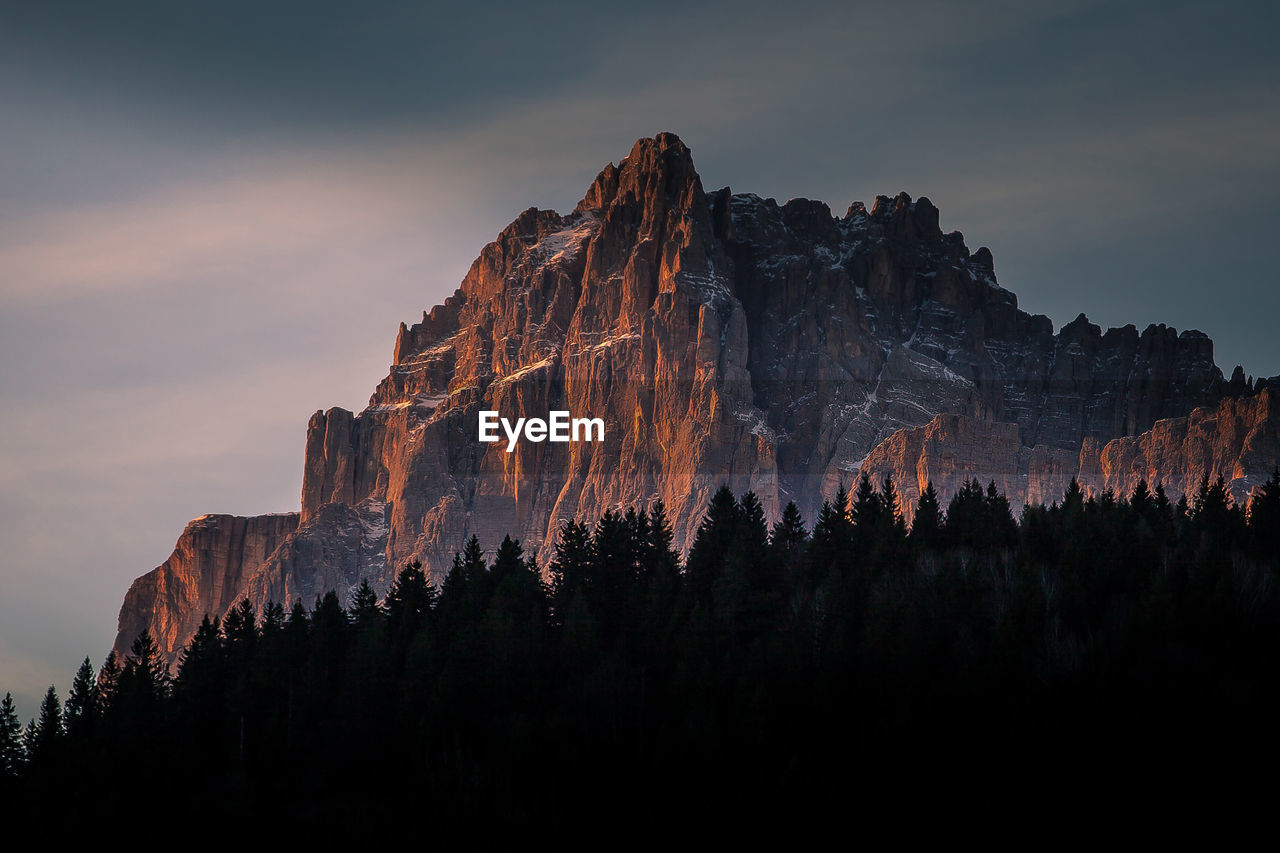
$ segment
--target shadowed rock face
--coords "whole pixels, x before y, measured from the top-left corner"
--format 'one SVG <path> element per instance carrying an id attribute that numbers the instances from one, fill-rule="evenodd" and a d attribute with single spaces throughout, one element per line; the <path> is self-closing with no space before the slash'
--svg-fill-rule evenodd
<path id="1" fill-rule="evenodd" d="M 1040 454 L 1051 467 L 1089 447 L 1146 431 L 1161 418 L 1185 417 L 1198 406 L 1216 406 L 1224 387 L 1208 337 L 1158 326 L 1101 330 L 1081 317 L 1054 335 L 1049 319 L 1018 311 L 1015 295 L 997 285 L 990 251 L 969 252 L 959 232 L 942 233 L 937 209 L 926 199 L 878 197 L 870 211 L 857 202 L 838 218 L 821 202 L 704 191 L 688 150 L 673 134 L 638 141 L 627 158 L 602 170 L 571 214 L 528 209 L 483 249 L 454 295 L 397 334 L 391 370 L 358 416 L 339 408 L 314 414 L 308 426 L 300 523 L 255 565 L 225 580 L 232 597 L 175 599 L 131 592 L 121 615 L 121 640 L 147 625 L 191 626 L 244 593 L 259 607 L 335 588 L 343 596 L 364 577 L 383 590 L 397 568 L 416 558 L 439 578 L 472 533 L 489 549 L 509 532 L 544 559 L 562 522 L 661 498 L 669 508 L 678 544 L 687 545 L 714 490 L 726 482 L 737 492 L 754 489 L 771 515 L 793 499 L 809 519 L 841 480 L 852 480 L 871 451 L 946 412 L 992 428 L 1015 453 Z M 480 410 L 496 410 L 511 419 L 561 410 L 606 421 L 604 442 L 483 444 L 476 439 Z M 1008 461 L 990 444 L 970 460 L 962 453 L 950 465 L 983 478 Z"/>

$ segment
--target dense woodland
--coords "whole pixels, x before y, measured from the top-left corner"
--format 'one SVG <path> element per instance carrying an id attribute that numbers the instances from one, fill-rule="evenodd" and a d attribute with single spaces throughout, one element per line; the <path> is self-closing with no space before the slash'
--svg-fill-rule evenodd
<path id="1" fill-rule="evenodd" d="M 63 703 L 51 686 L 35 720 L 22 726 L 7 695 L 0 711 L 0 801 L 29 815 L 55 811 L 69 825 L 123 814 L 294 823 L 327 833 L 354 834 L 408 814 L 425 826 L 477 820 L 549 827 L 590 816 L 639 824 L 672 815 L 873 815 L 942 803 L 998 808 L 1074 802 L 1089 810 L 1130 808 L 1149 797 L 1170 804 L 1236 795 L 1248 766 L 1273 763 L 1280 714 L 1280 472 L 1244 507 L 1233 505 L 1220 479 L 1172 502 L 1161 487 L 1087 498 L 1075 485 L 1053 506 L 1024 507 L 1017 519 L 1003 495 L 972 481 L 943 508 L 930 485 L 907 528 L 891 481 L 838 492 L 809 526 L 791 504 L 770 529 L 758 497 L 721 489 L 711 502 L 686 561 L 681 561 L 662 504 L 565 526 L 545 580 L 510 537 L 489 556 L 472 537 L 438 589 L 417 565 L 405 567 L 382 599 L 365 583 L 344 610 L 335 594 L 255 612 L 248 602 L 202 624 L 171 674 L 144 633 L 123 661 L 111 655 L 97 671 L 86 658 Z"/>

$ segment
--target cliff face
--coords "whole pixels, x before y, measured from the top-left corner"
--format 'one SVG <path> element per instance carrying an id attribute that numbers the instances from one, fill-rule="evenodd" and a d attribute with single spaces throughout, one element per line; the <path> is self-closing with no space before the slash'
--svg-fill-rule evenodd
<path id="1" fill-rule="evenodd" d="M 1203 475 L 1207 473 L 1212 481 L 1221 475 L 1238 503 L 1245 501 L 1254 488 L 1262 485 L 1280 460 L 1280 412 L 1276 404 L 1277 389 L 1269 388 L 1251 397 L 1223 400 L 1217 407 L 1196 409 L 1187 417 L 1160 421 L 1149 431 L 1139 436 L 1128 436 L 1108 442 L 1098 455 L 1096 464 L 1102 486 L 1127 495 L 1142 478 L 1151 483 L 1163 480 L 1171 494 L 1194 491 Z"/>
<path id="2" fill-rule="evenodd" d="M 1022 503 L 1051 503 L 1060 499 L 1074 477 L 1088 494 L 1097 494 L 1109 488 L 1118 495 L 1129 495 L 1142 479 L 1152 487 L 1161 482 L 1171 496 L 1194 492 L 1206 473 L 1212 481 L 1222 476 L 1235 501 L 1245 504 L 1254 487 L 1261 486 L 1280 459 L 1280 417 L 1271 388 L 1248 398 L 1222 400 L 1217 406 L 1194 409 L 1188 416 L 1161 420 L 1141 435 L 1121 437 L 1102 444 L 1089 437 L 1076 452 L 1044 445 L 1025 447 L 1014 424 L 984 421 L 958 414 L 939 415 L 923 427 L 901 430 L 872 450 L 861 468 L 877 482 L 890 475 L 898 488 L 904 514 L 910 519 L 918 496 L 930 481 L 942 496 L 952 495 L 975 475 L 984 485 L 993 480 L 1015 507 Z"/>
<path id="3" fill-rule="evenodd" d="M 1199 406 L 1216 406 L 1225 389 L 1206 336 L 1157 326 L 1102 331 L 1081 317 L 1054 335 L 1049 319 L 1020 312 L 1015 295 L 997 285 L 990 251 L 970 252 L 959 232 L 942 233 L 937 209 L 926 199 L 878 197 L 870 211 L 858 203 L 838 218 L 823 203 L 796 199 L 783 205 L 749 194 L 705 193 L 687 148 L 671 134 L 640 140 L 624 160 L 603 169 L 571 214 L 528 209 L 483 249 L 455 294 L 411 326 L 400 325 L 390 372 L 358 415 L 337 408 L 315 414 L 308 425 L 300 524 L 255 565 L 225 579 L 232 598 L 194 596 L 135 612 L 132 596 L 121 613 L 121 638 L 148 624 L 188 626 L 245 593 L 259 606 L 335 589 L 344 595 L 363 577 L 384 589 L 396 569 L 416 558 L 438 576 L 472 533 L 491 549 L 508 532 L 545 558 L 563 521 L 662 498 L 673 519 L 677 544 L 688 545 L 709 497 L 720 484 L 757 492 L 769 514 L 793 499 L 809 519 L 841 480 L 850 481 L 872 451 L 945 413 L 990 427 L 1015 454 L 1040 455 L 1048 469 L 1080 456 L 1081 448 L 1143 433 L 1160 419 L 1185 417 Z M 543 418 L 553 409 L 606 421 L 603 442 L 488 444 L 477 441 L 478 411 Z M 977 443 L 949 464 L 984 477 L 1006 462 L 994 445 Z M 894 458 L 912 458 L 905 444 Z"/>
<path id="4" fill-rule="evenodd" d="M 159 648 L 170 661 L 175 659 L 206 613 L 220 615 L 242 597 L 245 581 L 299 525 L 298 513 L 250 517 L 223 515 L 205 515 L 188 523 L 168 559 L 157 568 L 134 581 L 127 593 L 121 610 L 115 650 L 122 657 L 127 654 L 134 638 L 145 629 L 150 630 Z"/>

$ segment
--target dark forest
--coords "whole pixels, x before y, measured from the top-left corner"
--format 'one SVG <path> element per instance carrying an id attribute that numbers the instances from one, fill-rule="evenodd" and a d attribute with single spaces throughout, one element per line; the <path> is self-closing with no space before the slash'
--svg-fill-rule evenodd
<path id="1" fill-rule="evenodd" d="M 1142 483 L 1131 495 L 1085 495 L 1074 483 L 1058 503 L 1013 511 L 999 491 L 972 481 L 943 507 L 930 485 L 906 525 L 892 481 L 840 490 L 810 522 L 789 505 L 770 529 L 758 497 L 721 489 L 710 503 L 686 560 L 676 550 L 662 504 L 566 524 L 544 575 L 509 537 L 488 553 L 473 536 L 437 589 L 419 565 L 406 566 L 381 598 L 366 582 L 343 608 L 336 593 L 255 612 L 247 600 L 220 619 L 207 616 L 171 674 L 144 633 L 124 660 L 84 661 L 64 701 L 51 686 L 35 720 L 23 726 L 8 695 L 0 709 L 0 795 L 6 811 L 90 826 L 130 812 L 207 823 L 212 817 L 353 836 L 409 815 L 427 825 L 555 826 L 586 821 L 660 821 L 671 815 L 835 818 L 1018 808 L 1040 813 L 1131 812 L 1153 802 L 1168 808 L 1228 797 L 1271 801 L 1245 781 L 1261 766 L 1273 778 L 1280 701 L 1280 472 L 1241 507 L 1218 480 L 1176 500 Z"/>

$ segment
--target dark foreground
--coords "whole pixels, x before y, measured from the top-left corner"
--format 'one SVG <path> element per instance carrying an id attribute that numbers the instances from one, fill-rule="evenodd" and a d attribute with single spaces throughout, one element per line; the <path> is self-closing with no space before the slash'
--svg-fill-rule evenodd
<path id="1" fill-rule="evenodd" d="M 126 660 L 81 667 L 64 707 L 51 687 L 38 719 L 24 730 L 7 704 L 0 715 L 0 810 L 61 832 L 136 820 L 155 831 L 265 831 L 299 839 L 368 838 L 403 829 L 424 839 L 441 828 L 559 834 L 603 826 L 602 842 L 673 832 L 676 827 L 873 826 L 905 837 L 1019 816 L 1066 828 L 1100 818 L 1178 820 L 1272 808 L 1280 740 L 1280 480 L 1277 475 L 1244 511 L 1212 483 L 1174 505 L 1160 490 L 1087 500 L 1073 488 L 1056 506 L 1026 508 L 1016 522 L 1003 496 L 972 483 L 944 512 L 927 492 L 908 533 L 890 483 L 838 495 L 808 530 L 792 507 L 770 531 L 755 496 L 716 495 L 686 563 L 673 551 L 662 506 L 567 526 L 547 584 L 509 539 L 489 558 L 472 539 L 438 591 L 417 567 L 407 567 L 381 601 L 366 585 L 344 611 L 334 593 L 306 607 L 236 608 L 222 620 L 206 620 L 171 678 L 145 634 Z"/>

